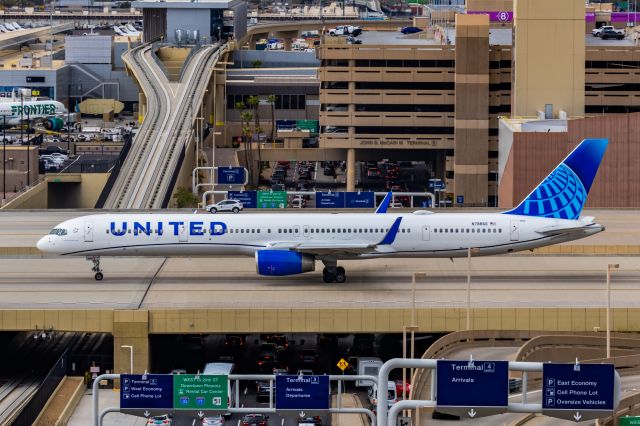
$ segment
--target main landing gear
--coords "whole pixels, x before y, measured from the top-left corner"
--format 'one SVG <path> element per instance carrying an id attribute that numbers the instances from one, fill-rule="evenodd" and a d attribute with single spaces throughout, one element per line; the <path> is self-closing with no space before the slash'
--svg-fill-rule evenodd
<path id="1" fill-rule="evenodd" d="M 96 281 L 100 281 L 104 278 L 102 271 L 100 267 L 100 257 L 98 256 L 88 256 L 87 255 L 86 260 L 90 261 L 93 263 L 92 270 L 96 274 L 94 276 Z"/>
<path id="2" fill-rule="evenodd" d="M 344 283 L 346 280 L 346 273 L 344 268 L 337 265 L 337 261 L 330 262 L 328 261 L 322 261 L 325 265 L 323 272 L 323 281 L 326 283 L 330 283 L 334 282 L 339 283 Z"/>

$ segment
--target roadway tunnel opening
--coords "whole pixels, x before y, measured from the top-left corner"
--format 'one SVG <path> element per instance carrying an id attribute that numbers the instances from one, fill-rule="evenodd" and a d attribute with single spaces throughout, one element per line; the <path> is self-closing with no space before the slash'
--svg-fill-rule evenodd
<path id="1" fill-rule="evenodd" d="M 252 334 L 158 334 L 150 336 L 150 370 L 155 373 L 169 373 L 174 370 L 184 371 L 193 374 L 203 370 L 206 363 L 217 362 L 234 363 L 238 374 L 272 374 L 274 369 L 286 370 L 290 374 L 295 374 L 300 370 L 311 370 L 316 374 L 342 374 L 337 364 L 340 359 L 351 360 L 350 364 L 356 363 L 359 357 L 370 357 L 379 358 L 383 361 L 403 356 L 402 333 L 369 334 L 365 333 L 354 334 L 278 333 Z M 426 333 L 415 333 L 415 356 L 419 357 L 443 334 Z M 411 342 L 409 332 L 407 338 L 407 358 L 410 353 Z M 356 374 L 351 364 L 350 374 Z"/>

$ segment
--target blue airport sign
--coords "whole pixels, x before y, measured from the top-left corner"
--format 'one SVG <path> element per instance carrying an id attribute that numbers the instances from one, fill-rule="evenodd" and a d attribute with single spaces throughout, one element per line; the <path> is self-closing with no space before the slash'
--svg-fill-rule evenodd
<path id="1" fill-rule="evenodd" d="M 345 208 L 375 208 L 375 197 L 374 192 L 346 192 L 345 203 Z"/>
<path id="2" fill-rule="evenodd" d="M 315 200 L 316 208 L 345 208 L 345 192 L 316 192 Z"/>
<path id="3" fill-rule="evenodd" d="M 457 195 L 456 198 L 456 203 L 459 204 L 464 204 L 464 196 L 462 195 Z"/>
<path id="4" fill-rule="evenodd" d="M 616 392 L 616 372 L 613 364 L 562 364 L 544 363 L 543 368 L 543 414 L 576 421 L 583 421 L 607 416 L 612 413 L 619 401 L 615 401 L 620 392 Z"/>
<path id="5" fill-rule="evenodd" d="M 299 375 L 276 375 L 275 392 L 276 396 L 275 403 L 276 410 L 328 410 L 330 406 L 330 397 L 329 376 L 325 375 L 321 376 Z"/>
<path id="6" fill-rule="evenodd" d="M 429 188 L 435 190 L 441 190 L 445 189 L 446 185 L 441 179 L 430 179 L 429 182 Z"/>
<path id="7" fill-rule="evenodd" d="M 228 191 L 227 196 L 228 199 L 235 200 L 242 202 L 244 208 L 257 208 L 257 191 Z"/>
<path id="8" fill-rule="evenodd" d="M 135 375 L 130 375 L 124 374 L 120 376 L 121 383 L 120 396 L 120 411 L 136 414 L 143 414 L 142 411 L 146 412 L 145 416 L 165 413 L 169 410 L 173 410 L 173 380 L 172 375 L 157 374 Z"/>
<path id="9" fill-rule="evenodd" d="M 473 418 L 506 412 L 508 405 L 508 361 L 468 361 L 437 360 L 436 409 L 442 412 L 458 415 L 469 418 Z"/>
<path id="10" fill-rule="evenodd" d="M 217 184 L 224 185 L 243 185 L 245 182 L 245 169 L 241 167 L 219 167 L 217 170 Z"/>

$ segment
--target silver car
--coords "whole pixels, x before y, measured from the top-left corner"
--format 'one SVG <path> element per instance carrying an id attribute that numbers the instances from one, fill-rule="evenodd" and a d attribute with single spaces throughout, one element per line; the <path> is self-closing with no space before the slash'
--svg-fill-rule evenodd
<path id="1" fill-rule="evenodd" d="M 237 213 L 243 210 L 243 206 L 241 202 L 237 200 L 224 200 L 214 204 L 210 204 L 205 207 L 206 210 L 212 213 L 228 211 L 235 213 Z"/>

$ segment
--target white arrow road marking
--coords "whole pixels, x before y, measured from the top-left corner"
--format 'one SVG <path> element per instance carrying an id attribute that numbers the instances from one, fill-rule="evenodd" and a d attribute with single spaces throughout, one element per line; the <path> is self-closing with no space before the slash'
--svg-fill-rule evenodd
<path id="1" fill-rule="evenodd" d="M 149 417 L 150 416 L 150 412 L 147 410 L 143 413 L 145 417 Z"/>
<path id="2" fill-rule="evenodd" d="M 200 418 L 201 420 L 204 416 L 206 414 L 202 411 L 199 411 L 198 414 L 198 415 Z"/>
<path id="3" fill-rule="evenodd" d="M 582 417 L 582 415 L 578 412 L 576 412 L 573 417 L 574 418 L 576 422 L 580 421 L 580 420 Z"/>
<path id="4" fill-rule="evenodd" d="M 306 417 L 305 416 L 305 412 L 303 411 L 302 411 L 299 413 L 299 417 L 302 418 Z"/>
<path id="5" fill-rule="evenodd" d="M 476 415 L 477 414 L 473 408 L 468 412 L 468 415 L 472 418 L 474 418 Z"/>

